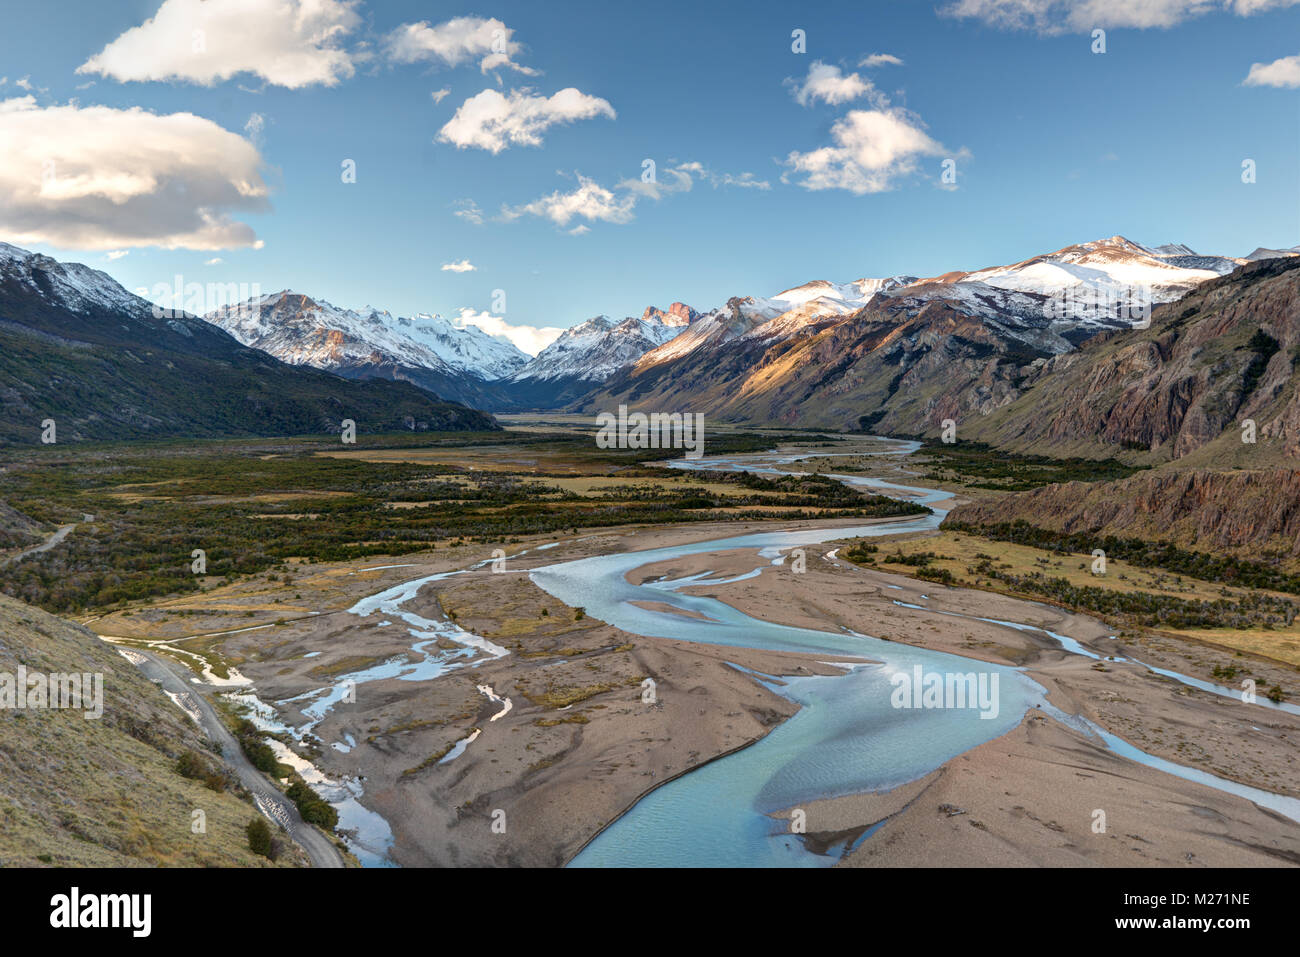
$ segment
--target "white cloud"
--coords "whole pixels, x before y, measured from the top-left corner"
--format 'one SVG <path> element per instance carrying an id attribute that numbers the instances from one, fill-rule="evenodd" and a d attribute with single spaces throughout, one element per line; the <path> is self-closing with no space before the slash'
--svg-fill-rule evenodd
<path id="1" fill-rule="evenodd" d="M 541 146 L 543 132 L 554 125 L 601 116 L 616 118 L 616 112 L 606 100 L 585 94 L 574 88 L 566 88 L 548 97 L 533 94 L 528 90 L 512 90 L 507 96 L 495 90 L 487 89 L 465 101 L 439 133 L 439 139 L 462 148 L 477 148 L 499 153 L 513 144 L 532 146 Z"/>
<path id="2" fill-rule="evenodd" d="M 445 271 L 461 273 L 476 271 L 476 267 L 466 259 L 462 259 L 461 261 L 446 263 L 441 266 L 441 271 Z"/>
<path id="3" fill-rule="evenodd" d="M 107 257 L 111 262 L 125 257 L 129 255 L 130 250 L 115 250 L 107 252 Z"/>
<path id="4" fill-rule="evenodd" d="M 1246 16 L 1273 9 L 1289 7 L 1298 4 L 1300 0 L 1230 0 L 1230 7 L 1239 15 Z"/>
<path id="5" fill-rule="evenodd" d="M 450 88 L 444 88 L 430 92 L 434 103 L 438 104 L 451 93 Z"/>
<path id="6" fill-rule="evenodd" d="M 362 21 L 355 9 L 359 0 L 165 0 L 152 18 L 122 34 L 76 70 L 80 73 L 97 73 L 123 82 L 180 80 L 210 86 L 244 72 L 255 74 L 268 83 L 293 89 L 319 84 L 330 86 L 354 75 L 353 58 L 338 45 Z"/>
<path id="7" fill-rule="evenodd" d="M 655 179 L 648 182 L 640 178 L 620 180 L 611 190 L 590 178 L 577 173 L 578 186 L 570 191 L 557 191 L 529 203 L 512 207 L 503 205 L 500 220 L 508 222 L 528 215 L 548 219 L 559 227 L 566 227 L 575 220 L 624 224 L 633 220 L 635 207 L 643 199 L 660 200 L 672 194 L 690 192 L 697 181 L 708 182 L 714 189 L 731 186 L 769 190 L 770 183 L 758 180 L 749 172 L 738 174 L 718 173 L 697 162 L 673 162 L 657 169 Z M 587 223 L 580 222 L 566 231 L 572 235 L 582 235 L 589 231 Z"/>
<path id="8" fill-rule="evenodd" d="M 262 158 L 253 144 L 209 120 L 187 113 L 157 115 L 139 108 L 79 107 L 72 105 L 37 108 L 32 96 L 0 101 L 0 233 L 14 243 L 45 243 L 64 248 L 107 250 L 153 245 L 169 248 L 213 249 L 260 246 L 251 227 L 230 218 L 233 211 L 266 211 L 268 191 L 261 177 Z"/>
<path id="9" fill-rule="evenodd" d="M 390 59 L 399 64 L 432 61 L 447 67 L 456 67 L 478 58 L 481 72 L 485 74 L 500 68 L 507 68 L 529 75 L 536 75 L 537 71 L 517 64 L 512 59 L 523 47 L 512 39 L 514 32 L 497 18 L 458 17 L 433 27 L 426 21 L 403 24 L 387 36 L 386 49 Z"/>
<path id="10" fill-rule="evenodd" d="M 872 68 L 883 65 L 903 65 L 903 61 L 898 57 L 890 54 L 878 53 L 874 53 L 862 59 L 858 65 L 865 68 Z"/>
<path id="11" fill-rule="evenodd" d="M 264 115 L 254 111 L 249 117 L 244 126 L 245 135 L 254 142 L 260 142 L 261 135 L 265 128 L 266 123 L 266 119 Z"/>
<path id="12" fill-rule="evenodd" d="M 661 170 L 656 169 L 655 180 L 647 181 L 640 178 L 621 180 L 616 187 L 630 193 L 657 200 L 666 195 L 678 192 L 689 192 L 693 187 L 694 181 L 691 174 L 702 172 L 703 166 L 697 162 L 665 167 Z"/>
<path id="13" fill-rule="evenodd" d="M 637 198 L 636 193 L 626 193 L 620 197 L 591 179 L 578 174 L 578 188 L 568 193 L 558 191 L 527 204 L 515 207 L 502 207 L 502 218 L 508 221 L 529 215 L 547 218 L 559 226 L 567 226 L 574 218 L 615 223 L 625 223 L 631 221 Z"/>
<path id="14" fill-rule="evenodd" d="M 220 257 L 215 257 L 205 261 L 204 264 L 206 266 L 214 266 L 219 265 L 224 263 L 224 259 Z"/>
<path id="15" fill-rule="evenodd" d="M 918 121 L 902 110 L 854 110 L 833 124 L 831 132 L 834 145 L 807 152 L 791 152 L 784 163 L 790 171 L 782 176 L 785 181 L 792 175 L 800 177 L 797 184 L 809 190 L 843 189 L 858 195 L 885 191 L 893 187 L 895 181 L 916 171 L 918 157 L 945 155 L 945 149 L 923 131 Z"/>
<path id="16" fill-rule="evenodd" d="M 1072 32 L 1089 32 L 1095 28 L 1168 28 L 1194 17 L 1221 10 L 1229 10 L 1241 16 L 1247 16 L 1269 10 L 1297 5 L 1300 0 L 955 0 L 940 11 L 949 16 L 978 19 L 995 27 L 1011 29 L 1032 29 L 1045 34 Z"/>
<path id="17" fill-rule="evenodd" d="M 454 215 L 476 225 L 482 225 L 485 220 L 481 209 L 473 199 L 461 199 L 453 202 Z"/>
<path id="18" fill-rule="evenodd" d="M 709 173 L 714 188 L 725 187 L 752 188 L 767 191 L 771 189 L 770 181 L 757 179 L 755 174 L 751 172 L 745 172 L 738 175 L 728 173 L 720 174 Z"/>
<path id="19" fill-rule="evenodd" d="M 458 327 L 476 326 L 490 335 L 504 337 L 525 353 L 534 356 L 563 333 L 564 329 L 552 327 L 518 326 L 509 324 L 500 316 L 480 312 L 467 308 L 462 308 L 452 320 Z"/>
<path id="20" fill-rule="evenodd" d="M 1281 58 L 1270 63 L 1257 63 L 1253 64 L 1244 83 L 1251 86 L 1266 86 L 1291 89 L 1300 88 L 1300 55 Z"/>
<path id="21" fill-rule="evenodd" d="M 807 106 L 819 100 L 831 105 L 839 105 L 869 95 L 875 100 L 881 99 L 870 81 L 863 79 L 858 73 L 844 74 L 838 66 L 815 60 L 810 66 L 807 76 L 802 82 L 787 78 L 786 85 L 792 88 L 796 101 L 801 105 Z"/>
<path id="22" fill-rule="evenodd" d="M 656 182 L 647 183 L 640 179 L 630 179 L 619 182 L 617 188 L 656 200 L 673 193 L 691 191 L 696 180 L 707 183 L 714 189 L 727 187 L 754 188 L 761 190 L 770 190 L 770 183 L 756 178 L 752 172 L 737 174 L 716 172 L 697 161 L 670 164 L 657 172 Z"/>

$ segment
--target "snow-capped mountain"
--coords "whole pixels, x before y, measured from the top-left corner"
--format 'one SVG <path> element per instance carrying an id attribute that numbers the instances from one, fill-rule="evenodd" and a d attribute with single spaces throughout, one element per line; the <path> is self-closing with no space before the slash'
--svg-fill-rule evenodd
<path id="1" fill-rule="evenodd" d="M 735 297 L 719 309 L 703 314 L 686 332 L 641 357 L 635 368 L 639 371 L 679 360 L 701 348 L 713 349 L 737 339 L 771 344 L 824 329 L 867 307 L 877 296 L 895 300 L 912 316 L 928 302 L 940 299 L 961 313 L 986 322 L 997 333 L 1049 354 L 1060 354 L 1099 329 L 1127 326 L 1140 319 L 1144 308 L 1177 298 L 1202 282 L 1230 271 L 1245 260 L 1201 256 L 1182 244 L 1148 248 L 1117 236 L 1066 248 L 1006 266 L 952 272 L 929 278 L 898 276 L 838 283 L 819 279 L 766 297 Z"/>
<path id="2" fill-rule="evenodd" d="M 695 311 L 680 303 L 674 303 L 666 312 L 649 306 L 641 318 L 632 317 L 616 322 L 604 316 L 597 316 L 568 329 L 512 377 L 515 381 L 534 380 L 546 381 L 576 377 L 591 381 L 601 381 L 619 369 L 635 361 L 647 351 L 675 338 L 684 331 L 695 317 Z"/>
<path id="3" fill-rule="evenodd" d="M 444 372 L 450 370 L 488 380 L 501 378 L 524 366 L 530 358 L 507 340 L 491 336 L 472 325 L 459 326 L 438 315 L 420 314 L 413 318 L 395 317 L 388 312 L 368 307 L 361 311 L 348 310 L 286 289 L 217 310 L 204 317 L 234 335 L 242 343 L 267 351 L 287 362 L 327 368 L 358 362 L 390 362 Z"/>
<path id="4" fill-rule="evenodd" d="M 95 307 L 125 312 L 134 315 L 151 314 L 153 308 L 149 302 L 127 291 L 107 274 L 80 263 L 65 263 L 0 241 L 0 274 L 26 284 L 53 302 L 75 312 L 82 312 Z"/>
<path id="5" fill-rule="evenodd" d="M 861 309 L 877 294 L 910 283 L 913 277 L 892 277 L 881 279 L 860 279 L 846 284 L 817 280 L 781 292 L 771 297 L 734 297 L 721 307 L 700 316 L 678 335 L 642 356 L 637 367 L 671 361 L 703 347 L 711 347 L 740 338 L 768 341 L 778 341 L 838 320 Z"/>
<path id="6" fill-rule="evenodd" d="M 0 444 L 39 442 L 36 426 L 49 416 L 57 419 L 58 442 L 172 436 L 288 435 L 337 431 L 344 416 L 351 416 L 362 430 L 497 429 L 490 415 L 441 401 L 403 382 L 351 382 L 318 369 L 287 365 L 260 350 L 248 347 L 215 325 L 170 304 L 153 303 L 126 290 L 105 273 L 0 242 Z"/>
<path id="7" fill-rule="evenodd" d="M 216 310 L 203 318 L 233 335 L 240 342 L 269 353 L 287 363 L 325 369 L 352 378 L 384 378 L 408 381 L 441 397 L 481 408 L 505 408 L 493 383 L 525 365 L 529 358 L 508 341 L 469 325 L 462 326 L 434 314 L 406 318 L 368 307 L 361 311 L 348 310 L 286 289 Z"/>
<path id="8" fill-rule="evenodd" d="M 654 306 L 647 307 L 641 317 L 632 317 L 616 322 L 604 316 L 594 317 L 568 329 L 524 367 L 501 383 L 518 404 L 556 407 L 598 386 L 620 370 L 634 363 L 647 352 L 682 335 L 698 317 L 694 309 L 676 301 L 666 311 Z"/>
<path id="9" fill-rule="evenodd" d="M 951 272 L 923 279 L 904 276 L 847 283 L 815 281 L 769 297 L 735 297 L 719 309 L 704 314 L 681 335 L 651 351 L 574 405 L 592 412 L 615 407 L 690 409 L 727 420 L 827 424 L 914 433 L 929 425 L 936 415 L 957 418 L 972 411 L 986 413 L 1017 396 L 1022 376 L 1101 332 L 1146 325 L 1154 306 L 1174 300 L 1238 267 L 1246 260 L 1201 254 L 1182 244 L 1149 247 L 1116 236 L 1070 246 L 1008 265 Z"/>
<path id="10" fill-rule="evenodd" d="M 1126 305 L 1156 304 L 1179 298 L 1189 290 L 1240 265 L 1223 257 L 1200 257 L 1186 246 L 1173 244 L 1155 249 L 1145 247 L 1118 236 L 1071 246 L 1013 264 L 966 272 L 958 271 L 923 281 L 940 287 L 946 284 L 975 284 L 1046 297 L 1051 304 L 1070 304 L 1066 316 L 1055 315 L 1079 323 L 1107 326 L 1132 325 Z M 1208 268 L 1192 268 L 1183 264 L 1190 259 Z M 943 289 L 937 288 L 934 295 L 943 296 Z"/>
<path id="11" fill-rule="evenodd" d="M 460 324 L 436 314 L 420 314 L 413 318 L 395 318 L 396 328 L 430 350 L 454 369 L 490 380 L 505 378 L 528 363 L 531 358 L 506 339 L 491 335 L 471 324 Z"/>
<path id="12" fill-rule="evenodd" d="M 1247 261 L 1257 261 L 1266 259 L 1281 258 L 1286 258 L 1300 255 L 1300 245 L 1286 249 L 1275 249 L 1260 247 L 1244 258 Z"/>
<path id="13" fill-rule="evenodd" d="M 942 300 L 960 312 L 988 323 L 995 332 L 1039 350 L 1058 355 L 1101 328 L 1121 327 L 1136 322 L 1143 307 L 1175 299 L 1202 282 L 1231 271 L 1246 260 L 1200 255 L 1181 243 L 1150 248 L 1118 236 L 1066 248 L 1009 265 L 970 271 L 956 271 L 929 278 L 899 276 L 842 283 L 817 280 L 769 297 L 737 297 L 716 311 L 707 313 L 684 334 L 641 358 L 637 370 L 678 359 L 702 347 L 713 348 L 737 338 L 772 343 L 831 325 L 867 306 L 877 296 L 897 300 L 911 316 L 931 301 Z"/>

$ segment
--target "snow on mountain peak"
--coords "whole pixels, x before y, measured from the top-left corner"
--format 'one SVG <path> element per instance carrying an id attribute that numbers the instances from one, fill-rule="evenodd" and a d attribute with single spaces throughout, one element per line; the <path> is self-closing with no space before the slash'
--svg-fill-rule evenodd
<path id="1" fill-rule="evenodd" d="M 602 382 L 619 370 L 634 363 L 646 353 L 688 332 L 698 315 L 693 308 L 676 301 L 666 311 L 654 306 L 646 307 L 641 317 L 629 317 L 617 323 L 602 315 L 592 318 L 567 329 L 526 366 L 511 377 L 512 381 L 540 381 L 575 380 Z"/>
<path id="2" fill-rule="evenodd" d="M 364 313 L 346 309 L 287 289 L 216 310 L 203 318 L 226 330 L 244 344 L 272 353 L 286 362 L 334 368 L 356 361 L 380 361 L 438 371 L 452 370 L 486 380 L 501 379 L 526 364 L 529 358 L 506 340 L 491 336 L 474 326 L 461 327 L 437 315 L 422 313 L 415 318 L 393 317 L 389 312 L 367 307 Z"/>
<path id="3" fill-rule="evenodd" d="M 73 311 L 77 312 L 96 307 L 121 310 L 134 315 L 140 315 L 153 309 L 148 301 L 126 290 L 108 274 L 80 263 L 65 262 L 0 241 L 0 273 L 16 278 Z"/>

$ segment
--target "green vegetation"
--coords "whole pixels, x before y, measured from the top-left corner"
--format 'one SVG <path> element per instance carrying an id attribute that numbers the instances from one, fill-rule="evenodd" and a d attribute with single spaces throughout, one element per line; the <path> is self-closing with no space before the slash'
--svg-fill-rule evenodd
<path id="1" fill-rule="evenodd" d="M 1234 663 L 1226 666 L 1215 665 L 1212 671 L 1213 677 L 1229 683 L 1235 683 L 1237 678 L 1243 673 Z M 1288 695 L 1280 685 L 1275 684 L 1264 694 L 1267 699 L 1276 703 L 1281 703 Z"/>
<path id="2" fill-rule="evenodd" d="M 950 570 L 942 568 L 921 567 L 915 573 L 916 578 L 951 586 L 956 584 L 956 578 Z"/>
<path id="3" fill-rule="evenodd" d="M 260 816 L 251 820 L 246 829 L 249 847 L 253 852 L 272 860 L 276 860 L 278 848 L 273 840 L 272 833 L 265 819 Z"/>
<path id="4" fill-rule="evenodd" d="M 846 559 L 857 564 L 873 564 L 879 551 L 879 546 L 871 543 L 864 539 L 858 539 L 852 544 L 840 550 L 839 554 Z"/>
<path id="5" fill-rule="evenodd" d="M 923 477 L 928 480 L 943 483 L 957 482 L 970 487 L 1014 491 L 1028 490 L 1050 484 L 1073 481 L 1096 482 L 1126 478 L 1145 467 L 1129 466 L 1115 460 L 1098 460 L 1075 458 L 1057 459 L 1036 455 L 1015 455 L 982 443 L 965 441 L 949 444 L 927 439 L 917 456 L 927 459 L 931 469 Z"/>
<path id="6" fill-rule="evenodd" d="M 348 454 L 415 452 L 472 456 L 485 445 L 518 448 L 518 473 L 427 461 L 378 461 L 333 457 L 341 448 L 337 441 L 304 439 L 134 443 L 16 451 L 0 472 L 0 498 L 25 519 L 52 527 L 92 516 L 57 547 L 5 568 L 0 591 L 59 614 L 74 614 L 203 590 L 245 576 L 270 572 L 282 580 L 296 576 L 301 563 L 345 561 L 429 550 L 447 542 L 501 544 L 521 536 L 632 524 L 898 515 L 924 511 L 924 507 L 856 492 L 821 476 L 772 479 L 726 473 L 701 473 L 701 480 L 735 489 L 734 495 L 681 486 L 682 472 L 644 466 L 643 451 L 600 450 L 582 433 L 503 433 L 367 437 L 365 449 L 348 448 Z M 582 475 L 660 477 L 668 479 L 579 494 L 545 482 Z M 781 438 L 739 434 L 710 439 L 710 453 L 768 448 Z M 194 549 L 204 550 L 203 575 L 192 566 Z"/>
<path id="7" fill-rule="evenodd" d="M 549 689 L 543 692 L 522 692 L 530 701 L 543 707 L 559 709 L 575 704 L 595 696 L 615 689 L 619 685 L 608 683 L 601 683 L 585 686 L 578 686 Z"/>
<path id="8" fill-rule="evenodd" d="M 1246 350 L 1253 353 L 1251 360 L 1243 373 L 1243 395 L 1249 396 L 1253 391 L 1273 355 L 1279 351 L 1280 345 L 1276 340 L 1261 329 L 1257 329 L 1245 347 Z"/>
<path id="9" fill-rule="evenodd" d="M 957 583 L 954 575 L 949 569 L 932 567 L 932 563 L 942 557 L 931 551 L 905 553 L 900 550 L 889 556 L 879 556 L 879 546 L 867 544 L 864 540 L 858 540 L 855 544 L 845 549 L 840 553 L 848 560 L 858 564 L 873 565 L 878 561 L 894 564 L 899 564 L 917 569 L 912 573 L 916 578 L 952 586 Z"/>
<path id="10" fill-rule="evenodd" d="M 1137 567 L 1156 568 L 1210 582 L 1290 593 L 1300 595 L 1300 576 L 1274 564 L 1237 558 L 1225 553 L 1216 554 L 1185 549 L 1171 543 L 1085 532 L 1067 533 L 1040 528 L 1022 519 L 1011 522 L 980 526 L 957 522 L 944 522 L 944 531 L 965 532 L 986 538 L 1046 549 L 1057 553 L 1090 555 L 1094 549 L 1102 549 L 1109 559 L 1125 561 Z"/>
<path id="11" fill-rule="evenodd" d="M 327 831 L 331 831 L 338 823 L 338 812 L 297 775 L 293 775 L 286 794 L 295 804 L 304 820 L 318 826 Z"/>
<path id="12" fill-rule="evenodd" d="M 223 770 L 217 769 L 194 752 L 186 750 L 177 760 L 176 769 L 178 773 L 187 778 L 202 781 L 211 791 L 222 792 L 232 783 L 229 774 Z"/>
<path id="13" fill-rule="evenodd" d="M 1262 594 L 1248 594 L 1235 601 L 1227 598 L 1214 600 L 1188 599 L 1139 591 L 1124 592 L 1099 586 L 1078 586 L 1064 578 L 1041 573 L 1015 574 L 999 568 L 985 558 L 967 570 L 968 574 L 1003 583 L 1016 593 L 1042 596 L 1069 609 L 1090 613 L 1144 627 L 1176 629 L 1233 627 L 1237 628 L 1290 626 L 1300 609 L 1290 600 Z"/>
<path id="14" fill-rule="evenodd" d="M 279 776 L 280 767 L 273 750 L 266 742 L 263 734 L 248 719 L 239 719 L 235 729 L 235 735 L 248 759 L 257 769 L 273 776 Z"/>

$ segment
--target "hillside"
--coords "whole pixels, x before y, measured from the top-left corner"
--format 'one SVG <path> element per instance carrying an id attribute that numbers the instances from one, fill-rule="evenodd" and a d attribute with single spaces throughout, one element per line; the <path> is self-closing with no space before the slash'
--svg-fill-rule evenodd
<path id="1" fill-rule="evenodd" d="M 407 381 L 438 397 L 480 409 L 500 409 L 510 405 L 494 382 L 525 366 L 529 358 L 507 341 L 490 336 L 471 324 L 460 327 L 439 316 L 398 317 L 377 309 L 349 310 L 288 290 L 227 306 L 203 317 L 209 322 L 234 336 L 242 344 L 266 352 L 291 365 L 321 369 L 351 379 Z"/>
<path id="2" fill-rule="evenodd" d="M 1300 559 L 1300 470 L 1282 469 L 1252 471 L 1160 470 L 1143 472 L 1118 481 L 1097 483 L 1069 482 L 958 506 L 948 514 L 945 525 L 991 526 L 1023 520 L 1036 527 L 1065 533 L 1088 532 L 1174 543 L 1200 551 L 1237 554 L 1256 561 L 1270 555 L 1292 560 Z"/>
<path id="3" fill-rule="evenodd" d="M 986 416 L 967 415 L 960 419 L 959 435 L 1011 450 L 1058 456 L 1115 457 L 1148 464 L 1176 462 L 1183 468 L 1261 467 L 1297 464 L 1300 455 L 1300 258 L 1257 261 L 1200 286 L 1176 302 L 1156 307 L 1149 328 L 1107 333 L 1092 339 L 1075 352 L 1051 358 L 1030 369 L 1022 382 L 1023 395 Z M 1254 420 L 1256 442 L 1243 442 L 1242 423 Z"/>
<path id="4" fill-rule="evenodd" d="M 1009 265 L 949 273 L 925 279 L 903 276 L 839 285 L 817 281 L 768 299 L 738 297 L 694 323 L 687 332 L 647 354 L 574 406 L 592 413 L 624 404 L 645 410 L 688 409 L 728 421 L 881 432 L 899 435 L 936 434 L 945 419 L 964 421 L 989 415 L 1015 400 L 1036 372 L 1100 333 L 1128 331 L 1150 305 L 1173 300 L 1246 262 L 1232 257 L 1200 256 L 1183 246 L 1149 248 L 1118 236 L 1070 246 Z"/>
<path id="5" fill-rule="evenodd" d="M 0 708 L 0 866 L 257 866 L 269 863 L 248 850 L 244 827 L 259 813 L 229 790 L 217 791 L 176 771 L 178 757 L 190 751 L 215 770 L 216 764 L 195 724 L 119 653 L 82 628 L 0 594 L 0 673 L 14 675 L 21 664 L 31 673 L 101 673 L 103 677 L 103 715 L 90 721 L 78 710 Z M 204 811 L 206 833 L 192 833 L 193 811 Z M 290 853 L 281 862 L 297 859 Z"/>
<path id="6" fill-rule="evenodd" d="M 947 417 L 970 411 L 990 410 L 1013 397 L 1019 367 L 1069 347 L 1065 341 L 1014 316 L 999 322 L 988 320 L 980 311 L 949 299 L 910 297 L 902 291 L 875 297 L 867 306 L 827 327 L 810 325 L 781 338 L 763 336 L 756 322 L 720 341 L 656 363 L 654 352 L 579 404 L 585 411 L 600 411 L 624 403 L 633 408 L 698 411 L 723 420 L 901 434 L 917 433 Z M 1041 296 L 1025 311 L 1041 310 Z M 736 301 L 735 316 L 743 315 L 743 303 Z"/>
<path id="7" fill-rule="evenodd" d="M 103 273 L 0 244 L 0 443 L 38 444 L 44 419 L 55 419 L 58 442 L 139 438 L 280 435 L 338 432 L 342 419 L 353 419 L 361 433 L 395 430 L 484 430 L 498 427 L 489 415 L 436 399 L 411 385 L 386 381 L 354 382 L 320 370 L 287 365 L 260 351 L 242 346 L 224 331 L 190 315 L 156 319 L 151 304 L 131 294 Z"/>

